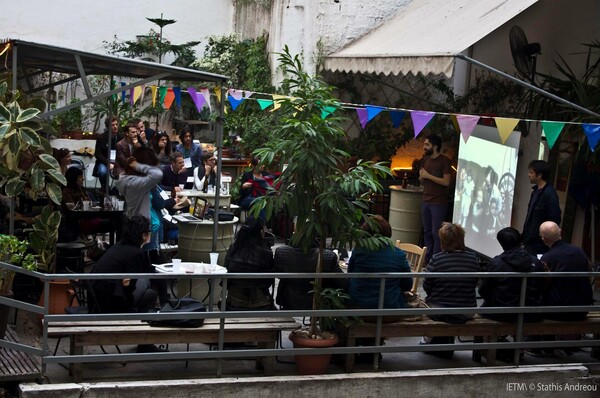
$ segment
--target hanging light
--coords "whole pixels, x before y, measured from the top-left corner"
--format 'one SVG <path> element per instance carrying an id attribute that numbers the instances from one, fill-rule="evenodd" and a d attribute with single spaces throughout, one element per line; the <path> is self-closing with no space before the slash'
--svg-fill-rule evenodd
<path id="1" fill-rule="evenodd" d="M 46 95 L 47 102 L 50 104 L 55 104 L 57 101 L 57 94 L 53 87 L 52 85 L 51 87 L 52 81 L 52 72 L 50 72 L 49 81 L 50 88 L 47 90 Z"/>

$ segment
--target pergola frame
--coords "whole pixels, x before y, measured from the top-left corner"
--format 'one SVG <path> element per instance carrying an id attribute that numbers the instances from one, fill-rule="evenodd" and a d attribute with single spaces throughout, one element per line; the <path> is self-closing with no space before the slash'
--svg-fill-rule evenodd
<path id="1" fill-rule="evenodd" d="M 107 98 L 126 90 L 155 81 L 164 80 L 176 82 L 186 81 L 203 82 L 213 82 L 221 89 L 221 99 L 225 98 L 224 85 L 228 79 L 227 76 L 150 62 L 87 52 L 25 41 L 8 39 L 0 42 L 0 46 L 5 57 L 5 62 L 0 65 L 0 70 L 9 70 L 12 76 L 12 89 L 16 90 L 20 83 L 27 87 L 24 94 L 33 94 L 75 80 L 81 80 L 87 98 L 77 102 L 40 114 L 41 118 L 48 118 L 59 113 Z M 94 96 L 91 92 L 87 77 L 96 75 L 106 75 L 124 77 L 138 80 L 127 85 L 104 92 Z M 55 72 L 71 75 L 64 79 L 35 87 L 32 82 L 31 78 L 47 72 Z M 216 146 L 218 153 L 222 153 L 224 104 L 222 99 L 217 110 L 219 114 L 215 125 Z M 221 177 L 218 172 L 215 193 L 215 206 L 212 251 L 216 250 Z M 14 201 L 10 200 L 10 233 L 14 234 Z M 108 138 L 109 152 L 111 144 L 110 129 L 108 129 L 109 139 Z M 220 155 L 218 161 L 218 169 L 221 170 L 222 163 Z"/>

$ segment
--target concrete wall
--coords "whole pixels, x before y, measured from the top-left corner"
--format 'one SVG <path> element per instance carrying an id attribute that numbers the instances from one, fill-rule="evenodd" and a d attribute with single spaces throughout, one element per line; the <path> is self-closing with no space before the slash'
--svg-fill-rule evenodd
<path id="1" fill-rule="evenodd" d="M 277 66 L 275 52 L 281 51 L 286 44 L 293 54 L 303 54 L 306 70 L 314 74 L 319 58 L 319 50 L 326 54 L 336 51 L 380 25 L 410 0 L 372 0 L 367 2 L 355 0 L 342 0 L 338 2 L 331 0 L 272 0 L 272 7 L 265 7 L 257 3 L 236 5 L 235 32 L 246 38 L 253 38 L 266 32 L 269 36 L 269 47 L 272 70 L 275 71 Z M 320 42 L 321 50 L 316 47 Z M 280 75 L 275 79 L 280 81 Z"/>
<path id="2" fill-rule="evenodd" d="M 292 396 L 297 397 L 359 398 L 370 397 L 437 397 L 490 398 L 514 396 L 519 397 L 523 396 L 582 397 L 597 397 L 600 387 L 598 377 L 592 376 L 586 367 L 574 365 L 548 366 L 461 369 L 399 372 L 361 373 L 338 375 L 265 377 L 261 378 L 235 378 L 132 382 L 118 382 L 44 385 L 24 384 L 20 386 L 20 397 L 27 398 L 61 397 L 66 398 L 94 398 L 115 397 L 167 396 L 173 398 L 197 396 L 210 396 L 223 398 L 254 397 L 285 398 Z"/>
<path id="3" fill-rule="evenodd" d="M 112 41 L 116 34 L 120 40 L 131 40 L 137 35 L 144 34 L 157 26 L 144 18 L 160 18 L 162 12 L 165 19 L 174 19 L 178 21 L 164 29 L 164 36 L 174 43 L 203 40 L 210 35 L 231 34 L 233 25 L 233 4 L 231 0 L 179 0 L 175 2 L 166 0 L 88 1 L 56 0 L 29 0 L 27 1 L 3 1 L 0 16 L 0 38 L 20 39 L 99 53 L 106 53 L 102 46 L 103 41 Z M 200 56 L 204 48 L 203 43 L 196 48 Z"/>

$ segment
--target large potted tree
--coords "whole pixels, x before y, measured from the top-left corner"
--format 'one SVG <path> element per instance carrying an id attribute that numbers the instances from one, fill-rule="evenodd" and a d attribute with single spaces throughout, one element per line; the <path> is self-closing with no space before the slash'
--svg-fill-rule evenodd
<path id="1" fill-rule="evenodd" d="M 42 195 L 48 198 L 49 203 L 35 220 L 29 235 L 30 247 L 36 257 L 38 268 L 44 272 L 53 273 L 55 269 L 56 238 L 60 221 L 60 212 L 54 210 L 53 204 L 60 205 L 62 196 L 61 186 L 66 184 L 65 178 L 60 172 L 59 164 L 51 154 L 52 150 L 49 142 L 41 131 L 44 124 L 37 116 L 46 108 L 46 102 L 39 98 L 26 98 L 21 96 L 19 91 L 9 91 L 6 81 L 0 81 L 0 191 L 12 200 L 19 195 L 25 195 L 35 200 Z"/>
<path id="2" fill-rule="evenodd" d="M 315 273 L 323 272 L 323 256 L 326 246 L 341 247 L 360 241 L 361 246 L 373 249 L 390 243 L 384 237 L 368 237 L 359 227 L 363 221 L 369 222 L 367 211 L 370 194 L 382 190 L 378 180 L 390 175 L 389 167 L 381 163 L 358 161 L 355 167 L 347 168 L 349 155 L 340 149 L 346 137 L 341 125 L 343 118 L 338 115 L 340 105 L 332 93 L 334 88 L 317 78 L 306 73 L 298 56 L 292 56 L 286 46 L 278 58 L 286 76 L 282 85 L 290 90 L 290 96 L 282 101 L 280 122 L 273 127 L 271 136 L 263 147 L 253 152 L 267 165 L 277 161 L 288 164 L 273 185 L 273 192 L 258 199 L 250 210 L 256 217 L 263 208 L 267 218 L 281 210 L 298 220 L 290 243 L 306 253 L 318 242 L 318 258 Z M 311 317 L 309 329 L 292 332 L 290 339 L 305 346 L 310 343 L 337 342 L 337 336 L 330 332 L 324 332 L 319 317 Z M 313 284 L 313 310 L 319 309 L 323 297 L 321 278 L 316 278 Z"/>

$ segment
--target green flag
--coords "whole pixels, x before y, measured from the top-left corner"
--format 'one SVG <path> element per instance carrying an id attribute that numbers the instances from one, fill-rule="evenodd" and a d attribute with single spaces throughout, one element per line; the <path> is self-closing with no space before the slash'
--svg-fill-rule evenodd
<path id="1" fill-rule="evenodd" d="M 561 122 L 547 121 L 541 121 L 542 129 L 545 135 L 550 149 L 552 149 L 565 124 L 565 123 Z"/>

